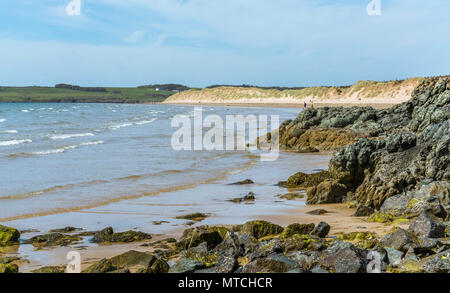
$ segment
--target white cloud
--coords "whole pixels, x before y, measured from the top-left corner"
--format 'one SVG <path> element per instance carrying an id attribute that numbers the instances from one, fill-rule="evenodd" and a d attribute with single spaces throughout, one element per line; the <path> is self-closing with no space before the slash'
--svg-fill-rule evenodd
<path id="1" fill-rule="evenodd" d="M 137 43 L 143 41 L 147 34 L 147 31 L 143 30 L 137 30 L 129 35 L 125 38 L 124 39 L 125 42 L 132 43 Z"/>

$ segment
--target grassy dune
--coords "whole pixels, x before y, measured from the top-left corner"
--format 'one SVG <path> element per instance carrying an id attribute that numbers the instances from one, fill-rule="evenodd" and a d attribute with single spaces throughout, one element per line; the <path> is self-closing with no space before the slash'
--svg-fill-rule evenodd
<path id="1" fill-rule="evenodd" d="M 225 86 L 201 89 L 192 89 L 174 95 L 168 98 L 164 103 L 267 103 L 271 104 L 276 103 L 300 103 L 313 101 L 317 103 L 324 103 L 328 102 L 341 103 L 368 103 L 372 102 L 377 103 L 400 103 L 410 98 L 411 92 L 419 83 L 422 78 L 412 78 L 407 80 L 397 81 L 378 82 L 374 81 L 360 81 L 351 86 L 341 87 L 314 87 L 294 89 L 269 89 L 254 87 L 237 87 Z"/>
<path id="2" fill-rule="evenodd" d="M 107 92 L 92 92 L 50 87 L 0 87 L 0 102 L 75 102 L 98 103 L 148 103 L 161 102 L 175 93 L 171 91 L 158 91 L 148 88 L 105 88 Z"/>

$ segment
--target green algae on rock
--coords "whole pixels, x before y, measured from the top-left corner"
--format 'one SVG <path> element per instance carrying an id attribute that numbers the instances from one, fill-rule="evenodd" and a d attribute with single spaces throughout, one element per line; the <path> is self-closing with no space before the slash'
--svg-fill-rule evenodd
<path id="1" fill-rule="evenodd" d="M 6 245 L 13 244 L 18 242 L 20 237 L 20 233 L 17 229 L 1 225 L 0 226 L 0 245 Z"/>

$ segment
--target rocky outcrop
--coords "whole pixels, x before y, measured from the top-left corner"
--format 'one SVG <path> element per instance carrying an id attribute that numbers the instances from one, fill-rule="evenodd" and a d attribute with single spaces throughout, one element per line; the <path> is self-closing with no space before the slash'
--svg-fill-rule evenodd
<path id="1" fill-rule="evenodd" d="M 115 233 L 111 227 L 108 227 L 103 230 L 96 232 L 90 242 L 97 243 L 107 243 L 122 242 L 126 243 L 147 240 L 152 239 L 151 235 L 146 233 L 133 231 L 130 231 Z"/>
<path id="2" fill-rule="evenodd" d="M 19 240 L 20 236 L 20 232 L 17 229 L 1 225 L 0 226 L 0 246 L 3 245 L 7 245 L 16 244 Z"/>
<path id="3" fill-rule="evenodd" d="M 344 146 L 335 151 L 329 165 L 330 180 L 323 182 L 309 191 L 309 204 L 339 202 L 343 200 L 343 190 L 334 197 L 332 187 L 342 183 L 351 193 L 345 198 L 357 201 L 359 205 L 399 216 L 406 214 L 418 216 L 429 203 L 430 198 L 436 197 L 444 208 L 449 206 L 450 180 L 450 77 L 426 78 L 414 89 L 411 100 L 388 109 L 376 110 L 368 107 L 307 109 L 294 120 L 284 122 L 280 127 L 281 138 L 280 143 L 284 147 L 296 150 L 303 146 L 299 141 L 307 141 L 300 138 L 307 133 L 329 131 L 340 134 Z M 354 133 L 353 140 L 348 137 L 349 132 Z M 327 184 L 328 188 L 324 188 L 323 184 Z"/>

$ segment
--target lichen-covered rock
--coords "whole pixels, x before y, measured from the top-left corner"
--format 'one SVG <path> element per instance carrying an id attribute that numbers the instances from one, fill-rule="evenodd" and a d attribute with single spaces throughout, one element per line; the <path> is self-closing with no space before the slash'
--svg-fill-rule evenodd
<path id="1" fill-rule="evenodd" d="M 296 224 L 291 224 L 286 227 L 283 231 L 281 235 L 281 238 L 288 238 L 296 234 L 308 234 L 312 232 L 314 230 L 315 226 L 313 223 L 309 224 L 302 224 L 294 223 Z"/>
<path id="2" fill-rule="evenodd" d="M 19 271 L 19 269 L 17 265 L 15 264 L 0 264 L 0 274 L 7 274 L 18 273 Z"/>
<path id="3" fill-rule="evenodd" d="M 28 244 L 32 244 L 36 246 L 43 246 L 47 247 L 56 246 L 66 246 L 79 243 L 82 239 L 81 237 L 68 235 L 60 233 L 50 233 L 52 234 L 39 235 L 23 241 L 23 243 Z"/>
<path id="4" fill-rule="evenodd" d="M 388 261 L 389 265 L 394 266 L 395 266 L 399 265 L 403 258 L 404 253 L 402 251 L 389 247 L 385 247 L 384 249 L 386 250 L 387 254 Z"/>
<path id="5" fill-rule="evenodd" d="M 359 204 L 376 209 L 380 208 L 386 200 L 394 196 L 407 194 L 424 183 L 442 182 L 445 190 L 440 194 L 442 205 L 448 205 L 450 170 L 450 77 L 445 77 L 425 78 L 414 91 L 411 100 L 388 109 L 376 110 L 368 107 L 308 109 L 299 114 L 295 120 L 287 121 L 280 126 L 280 140 L 282 147 L 298 150 L 307 147 L 320 145 L 325 141 L 333 141 L 333 133 L 340 133 L 339 137 L 351 133 L 357 134 L 354 142 L 336 150 L 329 164 L 329 171 L 331 178 L 346 186 L 350 191 L 354 192 L 353 197 Z M 392 201 L 384 207 L 383 212 L 399 216 L 406 203 L 402 201 Z M 314 140 L 312 136 L 323 136 L 329 130 L 330 139 Z"/>
<path id="6" fill-rule="evenodd" d="M 378 243 L 377 235 L 375 233 L 369 232 L 354 232 L 350 233 L 346 233 L 340 234 L 336 237 L 341 240 L 352 241 L 357 247 L 365 249 L 370 249 L 375 247 Z"/>
<path id="7" fill-rule="evenodd" d="M 428 238 L 441 238 L 445 237 L 445 225 L 441 223 L 434 219 L 429 210 L 425 210 L 409 227 L 409 232 L 410 232 L 421 238 L 423 237 Z"/>
<path id="8" fill-rule="evenodd" d="M 319 184 L 329 178 L 330 176 L 328 171 L 322 171 L 320 172 L 311 174 L 307 174 L 302 172 L 300 172 L 289 177 L 286 184 L 287 188 L 306 188 L 315 186 L 315 185 Z"/>
<path id="9" fill-rule="evenodd" d="M 60 274 L 65 273 L 66 267 L 62 266 L 48 266 L 44 267 L 31 271 L 32 273 L 36 273 L 53 274 Z"/>
<path id="10" fill-rule="evenodd" d="M 410 248 L 415 248 L 419 246 L 417 242 L 411 234 L 407 231 L 403 229 L 399 228 L 398 228 L 393 232 L 388 234 L 382 238 L 380 240 L 380 244 L 381 243 L 383 247 L 389 247 L 406 253 Z"/>
<path id="11" fill-rule="evenodd" d="M 184 273 L 184 274 L 188 273 L 192 273 L 197 270 L 200 270 L 206 268 L 206 266 L 203 262 L 191 259 L 185 258 L 181 258 L 181 259 L 177 261 L 175 265 L 170 268 L 168 272 L 171 273 Z"/>
<path id="12" fill-rule="evenodd" d="M 243 267 L 243 273 L 284 273 L 294 269 L 298 268 L 298 264 L 293 260 L 286 256 L 282 254 L 274 254 L 264 258 L 258 258 Z"/>
<path id="13" fill-rule="evenodd" d="M 333 244 L 323 251 L 320 262 L 320 266 L 327 269 L 337 273 L 361 273 L 366 272 L 367 262 L 367 252 L 363 250 L 358 249 L 350 243 L 336 240 Z"/>
<path id="14" fill-rule="evenodd" d="M 205 241 L 209 249 L 212 249 L 223 241 L 223 237 L 221 235 L 217 230 L 218 229 L 211 228 L 207 226 L 200 226 L 202 227 L 197 227 L 185 230 L 182 236 L 178 242 L 177 247 L 188 250 L 189 248 L 197 246 Z"/>
<path id="15" fill-rule="evenodd" d="M 424 272 L 429 273 L 450 273 L 450 250 L 447 250 L 446 252 L 440 253 L 429 258 L 425 263 L 423 267 Z"/>
<path id="16" fill-rule="evenodd" d="M 5 245 L 12 244 L 18 242 L 18 241 L 20 237 L 20 233 L 17 229 L 1 225 L 0 226 L 0 245 Z"/>
<path id="17" fill-rule="evenodd" d="M 151 235 L 146 233 L 133 231 L 130 231 L 115 233 L 111 227 L 108 227 L 103 230 L 96 232 L 91 240 L 94 243 L 105 243 L 109 242 L 113 243 L 118 242 L 122 242 L 127 243 L 152 239 Z"/>
<path id="18" fill-rule="evenodd" d="M 282 233 L 284 229 L 284 228 L 278 225 L 266 221 L 262 221 L 258 220 L 256 221 L 252 221 L 245 223 L 242 227 L 241 231 L 242 233 L 246 233 L 256 238 L 257 239 L 267 236 L 272 235 L 277 235 Z"/>
<path id="19" fill-rule="evenodd" d="M 316 186 L 312 187 L 307 190 L 307 204 L 316 204 L 337 203 L 341 202 L 348 191 L 346 186 L 337 181 L 333 180 L 331 181 L 325 181 Z"/>
<path id="20" fill-rule="evenodd" d="M 121 270 L 126 269 L 132 272 L 147 271 L 158 260 L 155 256 L 142 252 L 131 250 L 120 255 L 113 257 L 109 259 L 103 259 L 95 263 L 85 270 L 84 269 L 83 273 L 105 273 L 117 271 Z"/>

